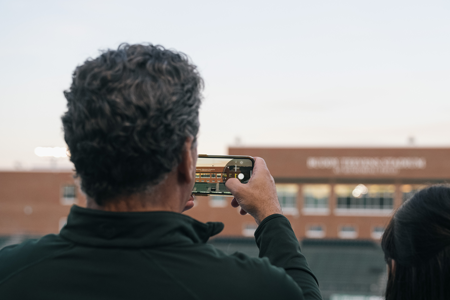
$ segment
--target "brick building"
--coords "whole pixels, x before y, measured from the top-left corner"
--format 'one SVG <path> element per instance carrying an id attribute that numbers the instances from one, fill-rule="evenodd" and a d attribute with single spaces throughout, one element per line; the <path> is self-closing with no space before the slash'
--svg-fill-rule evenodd
<path id="1" fill-rule="evenodd" d="M 264 158 L 276 182 L 278 195 L 284 214 L 288 217 L 297 236 L 302 242 L 302 250 L 308 259 L 309 264 L 319 281 L 323 300 L 350 299 L 381 299 L 386 285 L 386 269 L 379 241 L 385 226 L 394 211 L 417 190 L 429 184 L 450 182 L 450 148 L 235 148 L 229 148 L 229 154 L 258 156 Z M 2 171 L 0 175 L 0 248 L 33 237 L 38 237 L 48 233 L 57 233 L 66 221 L 71 205 L 85 206 L 86 200 L 73 178 L 72 172 L 26 172 Z M 252 237 L 256 226 L 251 216 L 240 216 L 238 209 L 230 207 L 231 197 L 197 197 L 195 207 L 186 213 L 201 221 L 220 221 L 225 223 L 225 229 L 217 238 L 210 240 L 211 244 L 229 254 L 238 251 L 254 256 L 258 256 L 258 250 Z"/>
<path id="2" fill-rule="evenodd" d="M 259 156 L 265 159 L 277 185 L 278 194 L 284 213 L 290 220 L 298 238 L 378 240 L 393 211 L 416 190 L 428 184 L 449 182 L 450 178 L 450 148 L 444 148 L 239 148 L 231 147 L 228 154 Z M 23 235 L 43 235 L 47 233 L 56 233 L 65 222 L 71 204 L 85 205 L 85 198 L 75 183 L 72 172 L 26 172 L 2 171 L 0 175 L 0 236 Z M 196 207 L 186 213 L 201 221 L 221 221 L 226 224 L 221 236 L 252 236 L 256 226 L 251 216 L 241 216 L 236 208 L 232 208 L 229 204 L 231 197 L 196 197 Z"/>
<path id="3" fill-rule="evenodd" d="M 14 235 L 27 236 L 40 236 L 49 233 L 58 233 L 60 228 L 65 224 L 71 205 L 76 204 L 81 206 L 85 206 L 86 200 L 84 196 L 79 190 L 73 177 L 73 173 L 69 171 L 63 172 L 42 171 L 36 172 L 28 172 L 2 171 L 0 174 L 0 236 L 10 236 Z"/>
<path id="4" fill-rule="evenodd" d="M 430 184 L 447 183 L 450 179 L 450 148 L 444 148 L 261 148 L 241 148 L 233 147 L 229 149 L 229 155 L 250 155 L 264 158 L 277 184 L 278 196 L 285 215 L 289 218 L 298 238 L 379 240 L 393 212 L 417 190 Z M 251 217 L 241 217 L 237 210 L 229 207 L 229 199 L 223 197 L 197 197 L 197 207 L 188 213 L 201 221 L 222 221 L 226 224 L 223 236 L 252 236 L 256 227 Z"/>

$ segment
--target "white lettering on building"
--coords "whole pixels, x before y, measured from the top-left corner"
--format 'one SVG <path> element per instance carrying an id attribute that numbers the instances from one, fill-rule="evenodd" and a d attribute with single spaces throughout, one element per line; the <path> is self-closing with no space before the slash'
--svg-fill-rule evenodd
<path id="1" fill-rule="evenodd" d="M 400 170 L 405 170 L 422 169 L 426 168 L 426 159 L 421 157 L 307 157 L 307 169 L 332 169 L 335 174 L 396 174 Z"/>

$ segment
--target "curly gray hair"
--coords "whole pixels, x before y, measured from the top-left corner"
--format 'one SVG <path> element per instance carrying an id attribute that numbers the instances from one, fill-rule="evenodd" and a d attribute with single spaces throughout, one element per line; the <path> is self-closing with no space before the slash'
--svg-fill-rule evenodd
<path id="1" fill-rule="evenodd" d="M 100 205 L 120 195 L 129 195 L 142 192 L 162 181 L 166 175 L 180 162 L 185 141 L 189 137 L 195 138 L 199 129 L 199 111 L 203 81 L 197 69 L 185 54 L 152 45 L 135 45 L 121 44 L 117 50 L 106 50 L 96 59 L 89 59 L 73 72 L 71 88 L 64 92 L 67 102 L 67 111 L 62 117 L 65 140 L 70 150 L 76 173 L 81 179 L 81 189 Z"/>

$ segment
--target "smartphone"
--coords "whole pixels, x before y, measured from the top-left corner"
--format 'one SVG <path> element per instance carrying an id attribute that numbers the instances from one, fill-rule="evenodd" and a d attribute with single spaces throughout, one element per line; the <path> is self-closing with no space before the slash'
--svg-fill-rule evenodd
<path id="1" fill-rule="evenodd" d="M 236 178 L 242 182 L 240 183 L 247 183 L 252 175 L 255 160 L 250 156 L 244 156 L 236 155 L 232 156 L 218 155 L 209 155 L 199 154 L 196 167 L 196 173 L 195 184 L 193 190 L 193 194 L 198 195 L 231 195 L 225 185 L 226 180 L 230 178 Z"/>

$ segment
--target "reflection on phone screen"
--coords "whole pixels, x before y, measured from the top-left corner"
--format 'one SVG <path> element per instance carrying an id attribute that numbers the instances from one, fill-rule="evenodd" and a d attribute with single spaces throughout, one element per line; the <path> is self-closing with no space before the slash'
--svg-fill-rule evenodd
<path id="1" fill-rule="evenodd" d="M 253 162 L 250 158 L 222 158 L 200 157 L 197 159 L 195 183 L 193 193 L 198 194 L 205 194 L 232 195 L 226 188 L 225 183 L 229 178 L 236 178 L 243 183 L 247 183 L 252 174 Z"/>

